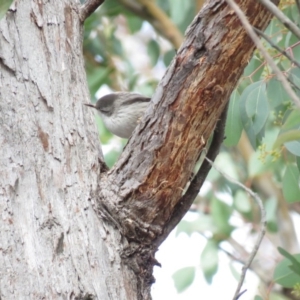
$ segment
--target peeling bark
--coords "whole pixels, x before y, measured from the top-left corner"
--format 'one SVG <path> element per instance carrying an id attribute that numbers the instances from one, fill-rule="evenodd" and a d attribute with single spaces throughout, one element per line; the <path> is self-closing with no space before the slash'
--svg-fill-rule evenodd
<path id="1" fill-rule="evenodd" d="M 89 100 L 82 55 L 82 26 L 79 14 L 79 2 L 68 0 L 48 2 L 21 0 L 15 2 L 14 6 L 0 22 L 0 173 L 0 233 L 0 299 L 150 299 L 150 286 L 153 281 L 152 272 L 153 265 L 157 264 L 154 255 L 166 225 L 176 214 L 177 207 L 195 164 L 228 100 L 230 95 L 253 52 L 253 45 L 242 28 L 237 18 L 224 1 L 210 1 L 198 15 L 187 31 L 185 40 L 157 89 L 150 106 L 114 168 L 108 172 L 102 168 L 103 159 L 91 113 L 81 104 Z M 246 0 L 238 1 L 255 27 L 264 30 L 271 16 L 258 3 Z"/>
<path id="2" fill-rule="evenodd" d="M 114 222 L 126 240 L 123 256 L 128 259 L 130 267 L 138 274 L 142 275 L 141 284 L 141 299 L 145 299 L 151 281 L 152 267 L 156 263 L 153 257 L 165 233 L 166 225 L 174 223 L 172 219 L 176 217 L 178 209 L 188 209 L 179 205 L 197 160 L 205 147 L 226 104 L 253 52 L 254 46 L 235 14 L 227 5 L 225 1 L 210 1 L 196 17 L 186 32 L 185 40 L 160 83 L 148 109 L 122 154 L 121 158 L 110 172 L 102 175 L 99 187 L 98 211 Z M 241 0 L 237 1 L 254 27 L 264 30 L 272 17 L 260 4 L 252 1 Z"/>

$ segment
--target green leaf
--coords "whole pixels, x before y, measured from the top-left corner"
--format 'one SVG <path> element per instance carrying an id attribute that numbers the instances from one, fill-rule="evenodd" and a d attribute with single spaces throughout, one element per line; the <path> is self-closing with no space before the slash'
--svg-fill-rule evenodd
<path id="1" fill-rule="evenodd" d="M 113 53 L 114 53 L 121 57 L 123 56 L 123 47 L 121 42 L 118 38 L 117 39 L 115 35 L 112 35 L 111 39 L 112 45 L 112 49 Z"/>
<path id="2" fill-rule="evenodd" d="M 181 31 L 182 32 L 184 32 L 189 24 L 191 23 L 194 17 L 196 12 L 195 7 L 195 2 L 193 1 L 179 0 L 169 0 L 170 15 L 172 20 L 178 27 Z"/>
<path id="3" fill-rule="evenodd" d="M 0 5 L 0 20 L 1 20 L 8 10 L 13 1 L 14 0 L 1 0 Z"/>
<path id="4" fill-rule="evenodd" d="M 277 250 L 293 264 L 289 266 L 297 275 L 300 275 L 300 261 L 297 260 L 295 256 L 291 254 L 284 249 L 280 247 L 278 247 Z"/>
<path id="5" fill-rule="evenodd" d="M 251 204 L 248 195 L 242 190 L 238 190 L 234 198 L 234 206 L 237 211 L 243 214 L 247 214 L 247 213 L 251 212 Z"/>
<path id="6" fill-rule="evenodd" d="M 112 71 L 112 69 L 108 68 L 95 68 L 92 74 L 91 71 L 88 75 L 88 83 L 91 94 L 93 96 L 98 90 L 106 81 L 108 76 Z"/>
<path id="7" fill-rule="evenodd" d="M 108 152 L 105 156 L 105 161 L 108 167 L 111 168 L 115 163 L 119 157 L 121 153 L 121 151 L 112 150 Z"/>
<path id="8" fill-rule="evenodd" d="M 298 10 L 296 4 L 292 5 L 289 6 L 291 18 L 294 22 L 295 24 L 299 26 L 300 24 L 300 15 Z"/>
<path id="9" fill-rule="evenodd" d="M 289 79 L 298 87 L 300 87 L 300 68 L 296 68 L 296 67 L 292 69 L 289 73 Z M 295 89 L 296 94 L 299 96 L 300 96 L 300 91 L 297 89 Z M 297 48 L 299 48 L 298 46 Z"/>
<path id="10" fill-rule="evenodd" d="M 230 236 L 231 232 L 232 232 L 233 228 L 229 223 L 229 219 L 232 213 L 232 207 L 214 197 L 212 201 L 211 208 L 211 214 L 214 221 L 214 223 L 217 228 L 216 237 L 222 240 Z"/>
<path id="11" fill-rule="evenodd" d="M 285 48 L 288 48 L 293 45 L 299 41 L 298 37 L 296 37 L 290 30 L 286 35 L 285 44 Z"/>
<path id="12" fill-rule="evenodd" d="M 168 1 L 164 0 L 156 0 L 157 5 L 168 14 L 169 14 L 170 7 L 170 3 Z"/>
<path id="13" fill-rule="evenodd" d="M 150 59 L 152 66 L 155 66 L 157 63 L 158 59 L 160 55 L 160 48 L 158 44 L 155 40 L 150 40 L 150 42 L 148 44 L 147 51 L 150 58 Z"/>
<path id="14" fill-rule="evenodd" d="M 295 47 L 293 50 L 293 54 L 294 60 L 296 60 L 298 63 L 300 60 L 300 47 Z"/>
<path id="15" fill-rule="evenodd" d="M 273 42 L 277 44 L 281 41 L 284 40 L 282 34 L 280 34 L 280 31 L 282 27 L 282 24 L 275 18 L 274 17 L 265 31 L 265 34 L 270 37 Z"/>
<path id="16" fill-rule="evenodd" d="M 276 266 L 273 277 L 275 282 L 286 288 L 292 288 L 295 284 L 300 282 L 300 275 L 295 274 L 295 272 L 289 268 L 291 263 L 289 259 L 285 258 Z M 292 256 L 299 262 L 300 262 L 300 254 L 296 254 Z"/>
<path id="17" fill-rule="evenodd" d="M 300 156 L 300 141 L 293 141 L 289 142 L 286 142 L 284 145 L 290 153 L 294 154 L 296 156 Z"/>
<path id="18" fill-rule="evenodd" d="M 263 300 L 263 298 L 261 296 L 257 295 L 256 295 L 254 299 L 255 300 Z"/>
<path id="19" fill-rule="evenodd" d="M 240 138 L 243 128 L 240 117 L 240 113 L 239 104 L 240 96 L 237 90 L 234 90 L 234 91 L 231 96 L 228 111 L 225 130 L 225 134 L 226 138 L 224 142 L 224 143 L 227 147 L 234 146 L 237 144 Z"/>
<path id="20" fill-rule="evenodd" d="M 296 157 L 296 161 L 299 172 L 300 170 L 300 157 Z"/>
<path id="21" fill-rule="evenodd" d="M 195 267 L 191 267 L 186 267 L 176 271 L 172 276 L 177 292 L 180 293 L 182 292 L 190 286 L 194 280 L 195 276 Z"/>
<path id="22" fill-rule="evenodd" d="M 169 50 L 171 51 L 166 52 L 163 57 L 163 59 L 165 66 L 169 66 L 169 65 L 171 62 L 176 53 L 174 50 Z"/>
<path id="23" fill-rule="evenodd" d="M 262 161 L 260 152 L 256 151 L 257 152 L 253 152 L 248 163 L 248 168 L 249 176 L 254 177 L 263 173 L 271 169 L 273 164 L 272 161 L 272 157 L 268 155 L 264 161 Z"/>
<path id="24" fill-rule="evenodd" d="M 244 100 L 245 102 L 247 116 L 252 119 L 254 132 L 257 134 L 260 132 L 265 124 L 269 114 L 269 108 L 267 99 L 266 94 L 266 86 L 264 82 L 254 88 L 248 95 L 248 97 Z"/>
<path id="25" fill-rule="evenodd" d="M 99 137 L 102 143 L 105 144 L 109 143 L 112 137 L 113 136 L 111 132 L 109 132 L 107 128 L 104 125 L 102 120 L 98 114 L 95 114 L 95 119 L 97 127 L 99 133 Z"/>
<path id="26" fill-rule="evenodd" d="M 240 110 L 241 120 L 248 137 L 250 142 L 254 149 L 255 147 L 256 149 L 257 139 L 257 133 L 260 132 L 256 130 L 260 127 L 261 116 L 260 119 L 259 117 L 257 122 L 258 122 L 254 128 L 255 116 L 250 116 L 247 114 L 252 112 L 253 110 L 250 109 L 252 103 L 256 101 L 255 95 L 259 94 L 259 91 L 261 91 L 261 86 L 264 85 L 263 81 L 259 81 L 251 84 L 246 88 L 244 90 L 240 98 Z"/>
<path id="27" fill-rule="evenodd" d="M 283 193 L 285 198 L 287 202 L 291 203 L 300 201 L 300 197 L 299 178 L 299 171 L 296 165 L 288 164 L 286 168 L 285 174 L 284 174 L 282 183 L 283 187 Z"/>
<path id="28" fill-rule="evenodd" d="M 141 18 L 134 15 L 131 15 L 127 17 L 128 26 L 130 30 L 130 31 L 132 34 L 140 30 L 142 26 L 143 22 L 143 20 Z"/>
<path id="29" fill-rule="evenodd" d="M 298 129 L 300 126 L 300 110 L 298 109 L 296 109 L 289 113 L 287 118 L 286 118 L 284 123 L 282 127 L 282 131 L 284 131 L 292 129 Z"/>
<path id="30" fill-rule="evenodd" d="M 215 227 L 214 222 L 211 216 L 209 215 L 201 215 L 200 213 L 199 218 L 198 218 L 194 221 L 189 221 L 183 220 L 178 224 L 176 232 L 176 236 L 180 233 L 185 233 L 189 236 L 196 231 L 199 232 L 203 232 L 207 230 L 211 230 L 214 231 Z"/>
<path id="31" fill-rule="evenodd" d="M 239 270 L 237 270 L 236 265 L 232 262 L 234 261 L 230 261 L 229 264 L 229 268 L 231 272 L 232 275 L 236 281 L 239 281 L 241 276 L 240 275 L 240 267 Z"/>
<path id="32" fill-rule="evenodd" d="M 255 56 L 253 56 L 253 57 L 245 69 L 244 72 L 243 76 L 250 76 L 252 81 L 254 81 L 255 82 L 260 80 L 261 79 L 261 75 L 264 69 L 262 62 L 262 61 Z M 261 66 L 263 67 L 260 67 Z"/>
<path id="33" fill-rule="evenodd" d="M 113 17 L 111 16 L 116 16 L 120 14 L 124 13 L 124 7 L 120 4 L 118 0 L 109 0 L 111 1 L 106 1 L 101 5 L 101 9 L 99 9 L 99 14 L 101 15 L 108 16 Z"/>
<path id="34" fill-rule="evenodd" d="M 290 97 L 289 96 L 285 90 L 282 85 L 277 79 L 278 78 L 273 77 L 267 84 L 267 96 L 269 100 L 271 107 L 274 108 L 281 104 L 285 101 L 289 101 Z"/>
<path id="35" fill-rule="evenodd" d="M 283 143 L 288 150 L 288 151 L 297 156 L 300 156 L 300 111 L 298 108 L 297 110 L 293 110 L 292 112 L 287 111 L 286 115 L 288 115 L 285 119 L 284 123 L 278 136 L 274 144 L 273 149 L 280 147 Z"/>
<path id="36" fill-rule="evenodd" d="M 281 145 L 291 141 L 299 140 L 300 142 L 300 131 L 299 129 L 297 130 L 293 130 L 287 131 L 279 135 L 274 144 L 273 149 L 279 148 Z M 300 156 L 300 148 L 299 151 L 299 155 L 297 156 Z"/>
<path id="37" fill-rule="evenodd" d="M 202 270 L 207 283 L 211 284 L 212 282 L 213 277 L 216 273 L 218 269 L 218 244 L 216 241 L 212 240 L 208 240 L 208 241 L 201 254 L 201 268 Z"/>
<path id="38" fill-rule="evenodd" d="M 232 156 L 227 152 L 221 152 L 217 157 L 215 162 L 218 167 L 221 171 L 221 172 L 225 172 L 226 174 L 234 179 L 239 180 L 239 176 L 238 171 L 236 167 L 236 162 L 234 161 Z"/>
<path id="39" fill-rule="evenodd" d="M 277 220 L 277 200 L 275 197 L 271 197 L 265 202 L 266 218 L 267 222 L 267 226 L 268 230 L 272 232 L 276 232 L 278 231 Z"/>

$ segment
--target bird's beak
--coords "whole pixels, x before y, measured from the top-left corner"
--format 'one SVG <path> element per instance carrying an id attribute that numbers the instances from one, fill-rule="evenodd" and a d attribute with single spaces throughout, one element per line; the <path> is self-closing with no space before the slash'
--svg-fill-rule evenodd
<path id="1" fill-rule="evenodd" d="M 96 106 L 92 104 L 86 103 L 83 104 L 85 105 L 96 109 Z"/>

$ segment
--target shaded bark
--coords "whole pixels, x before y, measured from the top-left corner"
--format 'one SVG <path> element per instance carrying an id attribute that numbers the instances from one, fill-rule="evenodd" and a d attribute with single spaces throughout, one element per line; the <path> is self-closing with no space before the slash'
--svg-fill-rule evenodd
<path id="1" fill-rule="evenodd" d="M 224 1 L 210 1 L 200 12 L 187 31 L 185 40 L 160 83 L 145 116 L 135 131 L 117 163 L 109 173 L 102 176 L 99 187 L 98 209 L 115 223 L 126 241 L 122 256 L 129 261 L 129 266 L 141 277 L 140 299 L 147 299 L 149 284 L 152 280 L 152 267 L 155 262 L 153 258 L 158 245 L 157 242 L 164 233 L 166 224 L 172 223 L 172 218 L 177 215 L 176 209 L 188 209 L 178 205 L 193 171 L 196 161 L 207 142 L 229 98 L 252 54 L 254 49 L 253 43 L 244 30 L 239 20 Z M 237 1 L 253 26 L 264 30 L 272 16 L 260 5 L 251 1 Z"/>
<path id="2" fill-rule="evenodd" d="M 155 253 L 166 224 L 171 222 L 193 170 L 194 166 L 227 102 L 230 95 L 253 52 L 253 44 L 242 28 L 238 19 L 224 1 L 211 1 L 204 8 L 187 31 L 186 38 L 157 89 L 150 106 L 114 168 L 107 173 L 100 167 L 103 160 L 91 114 L 82 104 L 89 100 L 82 55 L 82 29 L 78 2 L 68 0 L 43 3 L 23 0 L 17 2 L 0 23 L 0 118 L 1 130 L 0 171 L 0 210 L 2 214 L 0 221 L 1 241 L 0 271 L 1 275 L 0 292 L 1 299 L 41 299 L 150 299 L 150 290 Z M 242 0 L 238 2 L 256 28 L 265 29 L 271 15 L 254 1 Z"/>

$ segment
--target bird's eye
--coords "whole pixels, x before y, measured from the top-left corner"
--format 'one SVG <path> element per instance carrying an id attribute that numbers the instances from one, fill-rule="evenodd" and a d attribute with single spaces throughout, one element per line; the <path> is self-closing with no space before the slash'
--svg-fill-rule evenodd
<path id="1" fill-rule="evenodd" d="M 100 111 L 100 112 L 106 115 L 110 115 L 111 113 L 111 109 L 107 108 L 109 107 L 105 107 L 98 110 Z"/>

